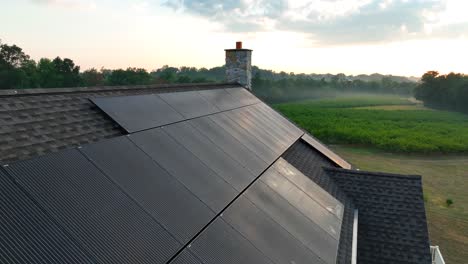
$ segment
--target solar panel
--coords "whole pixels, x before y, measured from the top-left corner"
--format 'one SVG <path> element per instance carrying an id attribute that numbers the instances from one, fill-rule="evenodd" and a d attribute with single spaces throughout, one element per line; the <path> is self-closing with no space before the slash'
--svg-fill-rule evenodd
<path id="1" fill-rule="evenodd" d="M 244 106 L 260 102 L 260 100 L 244 88 L 230 88 L 225 90 L 232 95 L 235 99 L 236 100 L 240 102 L 240 104 Z"/>
<path id="2" fill-rule="evenodd" d="M 337 255 L 339 241 L 334 238 L 314 222 L 302 214 L 302 213 L 286 200 L 261 181 L 257 181 L 247 190 L 245 194 L 248 199 L 297 239 L 305 245 L 320 258 L 327 263 L 335 263 Z"/>
<path id="3" fill-rule="evenodd" d="M 218 263 L 229 264 L 252 263 L 259 264 L 272 264 L 272 262 L 239 233 L 233 229 L 233 228 L 220 218 L 217 218 L 192 244 L 189 249 L 199 259 L 205 264 L 220 264 Z"/>
<path id="4" fill-rule="evenodd" d="M 268 164 L 234 137 L 226 131 L 220 126 L 207 117 L 203 117 L 190 120 L 189 123 L 192 125 L 208 138 L 241 164 L 248 169 L 255 175 L 259 175 L 267 168 Z"/>
<path id="5" fill-rule="evenodd" d="M 90 100 L 114 120 L 129 133 L 131 133 L 183 120 L 183 116 L 177 112 L 165 102 L 156 95 L 138 95 L 134 96 L 106 97 L 94 98 Z"/>
<path id="6" fill-rule="evenodd" d="M 276 263 L 294 263 L 299 264 L 320 263 L 324 263 L 320 258 L 300 241 L 295 238 L 285 229 L 259 209 L 243 196 L 235 201 L 226 211 L 223 215 L 223 219 L 237 230 L 257 248 Z"/>
<path id="7" fill-rule="evenodd" d="M 210 90 L 202 90 L 197 92 L 205 99 L 212 104 L 216 106 L 219 110 L 223 111 L 232 109 L 237 108 L 243 106 L 240 101 L 236 100 L 237 99 L 225 90 L 223 89 L 214 89 Z"/>
<path id="8" fill-rule="evenodd" d="M 320 204 L 329 211 L 335 215 L 342 220 L 344 208 L 343 204 L 326 191 L 319 186 L 282 158 L 281 158 L 272 166 L 276 170 L 304 192 Z"/>
<path id="9" fill-rule="evenodd" d="M 250 106 L 237 109 L 230 111 L 239 118 L 250 123 L 254 124 L 258 131 L 272 139 L 272 140 L 277 146 L 279 148 L 283 151 L 289 147 L 295 140 L 288 139 L 287 135 L 282 133 L 278 126 L 264 118 L 251 113 L 249 110 Z"/>
<path id="10" fill-rule="evenodd" d="M 313 199 L 279 173 L 274 169 L 269 169 L 259 178 L 272 189 L 293 205 L 302 213 L 326 231 L 333 237 L 338 240 L 339 238 L 341 226 L 341 220 L 323 207 Z"/>
<path id="11" fill-rule="evenodd" d="M 0 169 L 0 263 L 49 263 L 53 264 L 70 263 L 95 263 L 94 259 L 90 257 L 88 253 L 84 251 L 76 241 L 70 238 L 54 220 L 50 217 L 16 184 Z"/>
<path id="12" fill-rule="evenodd" d="M 220 111 L 212 104 L 203 98 L 198 92 L 194 91 L 187 92 L 181 92 L 158 94 L 158 96 L 166 102 L 186 118 L 192 118 L 210 114 L 215 113 Z"/>
<path id="13" fill-rule="evenodd" d="M 304 132 L 294 124 L 277 112 L 272 109 L 267 105 L 263 103 L 262 103 L 255 105 L 258 106 L 258 110 L 276 119 L 277 122 L 282 124 L 292 133 L 297 137 L 303 136 Z"/>
<path id="14" fill-rule="evenodd" d="M 267 108 L 262 107 L 263 103 L 261 103 L 259 104 L 252 105 L 247 108 L 252 114 L 255 114 L 267 120 L 271 123 L 276 125 L 275 126 L 280 130 L 281 130 L 282 134 L 286 136 L 290 139 L 294 139 L 295 140 L 303 134 L 301 130 L 295 129 L 291 130 L 285 123 L 285 120 L 281 120 L 274 116 L 271 112 L 266 110 Z"/>
<path id="15" fill-rule="evenodd" d="M 268 147 L 271 151 L 275 153 L 276 156 L 281 155 L 284 151 L 284 147 L 279 143 L 258 125 L 251 120 L 246 118 L 238 113 L 232 112 L 225 112 L 225 115 L 250 133 L 257 139 Z"/>
<path id="16" fill-rule="evenodd" d="M 171 264 L 204 264 L 194 256 L 188 249 L 184 249 L 181 253 L 177 255 L 177 256 L 174 260 L 169 263 Z"/>
<path id="17" fill-rule="evenodd" d="M 183 184 L 201 200 L 217 213 L 221 211 L 238 193 L 233 187 L 209 168 L 193 154 L 184 147 L 178 143 L 171 137 L 161 129 L 154 129 L 130 135 L 130 139 L 134 142 L 145 152 L 163 168 L 176 178 Z"/>
<path id="18" fill-rule="evenodd" d="M 181 122 L 164 127 L 163 130 L 196 156 L 217 174 L 233 186 L 236 190 L 241 191 L 245 189 L 252 181 L 258 175 L 254 175 L 239 163 L 233 159 L 221 149 L 187 122 Z"/>
<path id="19" fill-rule="evenodd" d="M 147 155 L 138 148 L 126 137 L 118 137 L 113 139 L 103 141 L 83 147 L 82 152 L 106 174 L 137 202 L 183 244 L 187 243 L 194 236 L 214 217 L 214 213 L 203 203 L 175 178 L 170 175 Z"/>
<path id="20" fill-rule="evenodd" d="M 276 159 L 278 155 L 274 153 L 271 149 L 264 144 L 255 137 L 248 131 L 243 128 L 238 124 L 231 119 L 226 116 L 225 113 L 220 113 L 209 116 L 209 118 L 222 128 L 229 133 L 245 146 L 256 154 L 263 160 L 268 164 L 273 163 Z"/>
<path id="21" fill-rule="evenodd" d="M 12 164 L 6 168 L 15 179 L 37 202 L 50 215 L 100 263 L 166 263 L 182 246 L 158 223 L 131 199 L 121 191 L 119 187 L 102 174 L 98 169 L 77 150 L 72 149 L 30 160 L 23 161 Z"/>
<path id="22" fill-rule="evenodd" d="M 343 168 L 347 169 L 351 169 L 352 167 L 349 163 L 344 160 L 335 153 L 329 149 L 324 145 L 320 142 L 308 134 L 304 134 L 302 137 L 303 140 L 315 149 L 327 157 L 336 164 Z"/>

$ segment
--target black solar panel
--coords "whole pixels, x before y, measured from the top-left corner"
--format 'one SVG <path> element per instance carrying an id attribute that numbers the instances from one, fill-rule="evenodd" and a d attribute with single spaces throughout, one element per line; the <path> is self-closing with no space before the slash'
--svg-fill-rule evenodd
<path id="1" fill-rule="evenodd" d="M 323 207 L 286 178 L 274 169 L 269 169 L 261 176 L 260 180 L 262 181 L 272 189 L 293 205 L 303 214 L 316 223 L 333 237 L 338 240 L 339 239 L 341 224 L 341 220 Z"/>
<path id="2" fill-rule="evenodd" d="M 259 104 L 254 105 L 255 109 L 276 120 L 277 123 L 281 124 L 285 127 L 286 127 L 288 131 L 294 135 L 295 137 L 299 137 L 303 135 L 304 133 L 303 131 L 280 114 L 272 109 L 267 105 L 263 103 Z"/>
<path id="3" fill-rule="evenodd" d="M 248 169 L 255 175 L 259 175 L 267 168 L 268 164 L 229 133 L 220 126 L 213 121 L 208 117 L 204 117 L 191 120 L 188 122 L 192 125 L 224 151 L 241 164 Z"/>
<path id="4" fill-rule="evenodd" d="M 320 258 L 300 241 L 293 236 L 285 229 L 253 204 L 244 196 L 239 198 L 227 209 L 222 218 L 239 232 L 257 248 L 276 263 L 294 263 L 299 264 L 320 263 L 324 263 Z"/>
<path id="5" fill-rule="evenodd" d="M 288 163 L 287 161 L 281 158 L 273 165 L 274 170 L 275 169 L 295 185 L 311 197 L 320 204 L 326 209 L 335 215 L 340 219 L 342 219 L 344 210 L 344 205 L 330 194 L 314 182 L 312 181 L 293 166 Z"/>
<path id="6" fill-rule="evenodd" d="M 95 98 L 91 99 L 95 104 L 128 132 L 131 133 L 183 120 L 185 118 L 156 95 L 138 95 L 134 96 L 108 97 Z"/>
<path id="7" fill-rule="evenodd" d="M 188 92 L 182 92 L 170 93 L 158 94 L 159 97 L 169 104 L 173 108 L 187 119 L 215 113 L 220 111 L 214 105 L 203 98 L 198 92 L 194 91 Z"/>
<path id="8" fill-rule="evenodd" d="M 66 150 L 61 152 L 26 161 L 18 162 L 10 165 L 6 169 L 24 189 L 28 191 L 41 207 L 49 214 L 100 263 L 166 263 L 182 246 L 166 230 L 124 193 L 77 150 Z"/>
<path id="9" fill-rule="evenodd" d="M 134 134 L 129 137 L 136 144 L 163 168 L 176 178 L 183 184 L 202 201 L 210 207 L 213 211 L 218 212 L 222 210 L 238 193 L 232 186 L 210 169 L 198 158 L 161 129 L 150 130 Z"/>
<path id="10" fill-rule="evenodd" d="M 45 212 L 16 184 L 0 169 L 0 263 L 16 264 L 31 263 L 49 263 L 53 264 L 70 263 L 95 263 L 95 260 L 73 239 L 63 231 L 62 227 L 56 224 L 55 220 Z"/>
<path id="11" fill-rule="evenodd" d="M 199 259 L 206 264 L 237 264 L 244 263 L 267 264 L 267 263 L 272 264 L 272 262 L 239 233 L 233 229 L 233 228 L 220 218 L 218 218 L 193 242 L 189 249 Z"/>
<path id="12" fill-rule="evenodd" d="M 175 178 L 170 175 L 126 137 L 120 137 L 100 142 L 83 147 L 82 152 L 137 202 L 183 244 L 187 243 L 193 237 L 214 217 L 214 213 L 202 202 Z"/>
<path id="13" fill-rule="evenodd" d="M 200 95 L 212 104 L 216 106 L 219 110 L 223 111 L 232 109 L 237 108 L 243 106 L 239 100 L 238 100 L 224 89 L 215 89 L 211 90 L 206 90 L 198 91 Z"/>
<path id="14" fill-rule="evenodd" d="M 286 200 L 261 181 L 257 181 L 245 194 L 248 199 L 253 202 L 256 206 L 300 241 L 320 258 L 327 263 L 335 263 L 338 249 L 338 241 L 329 234 L 314 222 L 303 214 Z"/>
<path id="15" fill-rule="evenodd" d="M 234 137 L 239 141 L 245 146 L 255 153 L 268 164 L 270 164 L 275 161 L 278 155 L 276 154 L 269 148 L 255 137 L 248 131 L 240 126 L 235 122 L 231 119 L 227 117 L 224 113 L 220 113 L 213 115 L 209 116 L 210 119 L 220 126 Z"/>
<path id="16" fill-rule="evenodd" d="M 233 159 L 225 152 L 197 130 L 187 122 L 183 122 L 171 125 L 170 125 L 163 128 L 163 130 L 196 156 L 205 164 L 235 188 L 239 191 L 241 191 L 259 175 L 254 175 L 239 163 Z"/>
<path id="17" fill-rule="evenodd" d="M 181 253 L 177 255 L 177 256 L 174 260 L 169 263 L 171 264 L 202 264 L 202 262 L 195 257 L 188 249 L 184 249 Z"/>

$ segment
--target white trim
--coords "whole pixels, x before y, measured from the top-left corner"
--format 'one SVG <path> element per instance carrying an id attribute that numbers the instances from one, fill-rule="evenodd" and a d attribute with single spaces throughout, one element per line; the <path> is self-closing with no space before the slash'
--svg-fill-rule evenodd
<path id="1" fill-rule="evenodd" d="M 353 230 L 352 249 L 352 256 L 351 263 L 353 264 L 357 264 L 357 245 L 358 227 L 358 210 L 356 209 L 355 208 L 354 213 Z"/>

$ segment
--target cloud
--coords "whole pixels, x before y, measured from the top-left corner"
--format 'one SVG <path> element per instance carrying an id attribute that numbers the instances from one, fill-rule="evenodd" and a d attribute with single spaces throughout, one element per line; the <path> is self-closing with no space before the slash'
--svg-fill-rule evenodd
<path id="1" fill-rule="evenodd" d="M 180 12 L 194 14 L 222 24 L 226 30 L 238 32 L 251 32 L 280 30 L 298 32 L 308 34 L 315 43 L 325 45 L 331 45 L 371 43 L 412 38 L 424 38 L 424 37 L 450 34 L 450 30 L 442 32 L 441 27 L 435 26 L 436 30 L 428 33 L 427 28 L 437 24 L 437 14 L 443 11 L 446 5 L 446 1 L 424 0 L 224 0 L 168 0 L 163 4 Z M 462 22 L 456 32 L 466 29 Z"/>

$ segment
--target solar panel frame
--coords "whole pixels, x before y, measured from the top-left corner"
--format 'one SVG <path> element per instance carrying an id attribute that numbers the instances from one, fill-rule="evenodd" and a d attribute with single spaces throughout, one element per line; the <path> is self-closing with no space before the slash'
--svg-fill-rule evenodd
<path id="1" fill-rule="evenodd" d="M 161 128 L 157 128 L 133 134 L 128 137 L 132 141 L 163 168 L 176 178 L 202 201 L 206 204 L 216 213 L 220 212 L 238 193 L 232 186 L 208 167 L 193 154 L 166 133 Z"/>
<path id="2" fill-rule="evenodd" d="M 21 186 L 30 193 L 32 197 L 96 259 L 101 263 L 165 263 L 181 248 L 180 243 L 172 236 L 157 222 L 124 193 L 75 148 L 30 160 L 17 162 L 9 165 L 6 169 Z"/>
<path id="3" fill-rule="evenodd" d="M 103 97 L 91 98 L 90 100 L 129 133 L 131 133 L 164 125 L 184 120 L 184 117 L 160 98 L 152 93 L 148 95 L 139 95 L 110 97 Z"/>
<path id="4" fill-rule="evenodd" d="M 125 136 L 103 141 L 85 146 L 80 151 L 85 155 L 102 171 L 154 218 L 162 225 L 183 244 L 187 243 L 192 238 L 215 216 L 214 212 L 175 178 L 162 168 Z"/>
<path id="5" fill-rule="evenodd" d="M 187 122 L 180 122 L 180 123 L 169 125 L 162 128 L 166 133 L 172 137 L 192 153 L 219 176 L 234 187 L 239 192 L 245 189 L 258 175 L 253 174 L 238 162 L 232 158 L 225 152 L 201 133 L 194 127 Z"/>
<path id="6" fill-rule="evenodd" d="M 352 165 L 350 164 L 335 153 L 319 141 L 310 135 L 306 133 L 302 137 L 303 140 L 309 145 L 325 156 L 337 165 L 342 168 L 348 169 L 352 169 Z"/>

